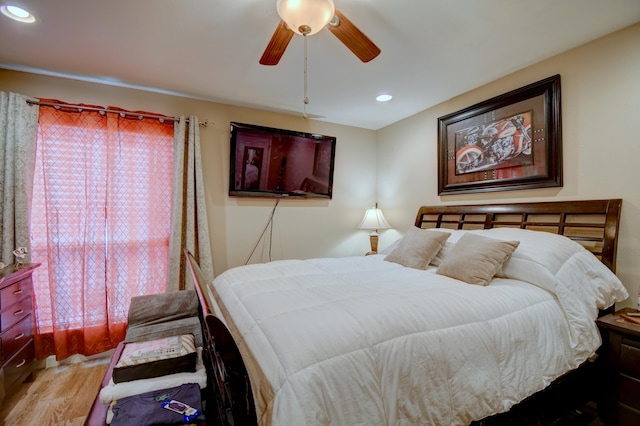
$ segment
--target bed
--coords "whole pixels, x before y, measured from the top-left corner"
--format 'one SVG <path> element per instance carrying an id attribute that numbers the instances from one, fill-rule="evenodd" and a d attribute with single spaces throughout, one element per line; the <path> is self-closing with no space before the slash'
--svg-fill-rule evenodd
<path id="1" fill-rule="evenodd" d="M 593 398 L 599 386 L 595 359 L 601 340 L 594 320 L 628 295 L 614 273 L 621 199 L 580 201 L 420 207 L 414 227 L 382 254 L 335 259 L 284 260 L 229 269 L 210 283 L 204 282 L 194 257 L 186 253 L 203 311 L 205 339 L 205 358 L 215 399 L 216 416 L 222 424 L 288 425 L 293 424 L 448 424 L 518 424 L 527 409 L 534 411 L 539 425 L 582 397 Z"/>

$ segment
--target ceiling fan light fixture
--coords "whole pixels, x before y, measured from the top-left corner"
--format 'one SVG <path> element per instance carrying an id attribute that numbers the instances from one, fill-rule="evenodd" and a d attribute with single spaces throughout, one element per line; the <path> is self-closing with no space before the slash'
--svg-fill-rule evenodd
<path id="1" fill-rule="evenodd" d="M 6 16 L 16 21 L 27 23 L 32 23 L 36 21 L 35 17 L 28 11 L 20 7 L 12 5 L 2 5 L 0 8 L 0 12 Z"/>
<path id="2" fill-rule="evenodd" d="M 276 5 L 278 14 L 291 30 L 301 35 L 312 35 L 323 29 L 335 15 L 335 6 L 333 0 L 277 0 Z"/>

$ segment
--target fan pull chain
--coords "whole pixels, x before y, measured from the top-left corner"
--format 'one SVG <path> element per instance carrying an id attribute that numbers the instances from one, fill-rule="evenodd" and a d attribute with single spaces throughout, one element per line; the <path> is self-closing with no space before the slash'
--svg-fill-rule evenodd
<path id="1" fill-rule="evenodd" d="M 304 91 L 303 114 L 303 118 L 308 118 L 308 116 L 306 112 L 306 106 L 309 102 L 309 100 L 307 94 L 307 38 L 306 34 L 303 34 L 304 42 Z"/>

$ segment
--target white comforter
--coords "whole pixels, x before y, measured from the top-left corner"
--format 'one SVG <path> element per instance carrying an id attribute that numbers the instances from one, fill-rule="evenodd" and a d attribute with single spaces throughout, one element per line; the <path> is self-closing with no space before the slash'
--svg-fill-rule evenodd
<path id="1" fill-rule="evenodd" d="M 521 242 L 512 258 L 489 286 L 480 287 L 435 274 L 435 268 L 417 270 L 384 261 L 384 255 L 335 259 L 285 260 L 227 270 L 214 281 L 214 292 L 226 315 L 241 349 L 250 352 L 258 365 L 249 369 L 260 424 L 289 425 L 462 425 L 509 409 L 512 405 L 547 386 L 554 379 L 588 359 L 601 343 L 594 321 L 599 309 L 627 298 L 626 290 L 613 274 L 580 245 L 562 237 L 540 232 L 497 229 L 477 232 L 490 237 Z M 448 248 L 460 237 L 452 235 Z M 258 378 L 256 367 L 264 376 Z"/>

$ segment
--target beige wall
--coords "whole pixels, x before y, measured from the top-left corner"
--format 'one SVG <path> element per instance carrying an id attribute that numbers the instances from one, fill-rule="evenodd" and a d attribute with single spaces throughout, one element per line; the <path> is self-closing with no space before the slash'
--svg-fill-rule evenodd
<path id="1" fill-rule="evenodd" d="M 479 88 L 376 132 L 289 116 L 148 92 L 4 70 L 0 70 L 0 90 L 72 102 L 117 106 L 133 110 L 143 110 L 172 115 L 196 115 L 215 124 L 201 131 L 206 196 L 216 273 L 244 263 L 266 223 L 274 204 L 273 200 L 228 198 L 229 121 L 234 121 L 334 135 L 338 139 L 334 184 L 334 197 L 332 201 L 283 200 L 275 214 L 272 259 L 357 255 L 368 251 L 367 232 L 355 230 L 365 209 L 377 200 L 394 229 L 382 232 L 381 249 L 412 224 L 418 206 L 451 203 L 511 202 L 607 198 L 623 198 L 621 233 L 618 249 L 618 274 L 634 298 L 640 289 L 640 221 L 634 220 L 640 216 L 640 140 L 636 130 L 640 121 L 640 24 L 631 27 L 540 63 Z M 437 193 L 437 117 L 559 73 L 562 80 L 562 103 L 564 186 L 560 188 L 512 191 L 439 197 Z M 251 262 L 268 260 L 267 245 L 261 244 Z"/>
<path id="2" fill-rule="evenodd" d="M 272 259 L 359 255 L 369 251 L 368 232 L 356 229 L 366 209 L 375 203 L 376 161 L 376 136 L 374 131 L 304 119 L 297 116 L 271 113 L 156 93 L 60 78 L 0 69 L 0 90 L 41 98 L 52 98 L 67 102 L 119 107 L 131 110 L 141 110 L 170 115 L 196 115 L 201 120 L 213 122 L 211 126 L 201 129 L 201 143 L 205 188 L 215 272 L 219 274 L 228 268 L 244 264 L 266 224 L 275 203 L 273 199 L 228 198 L 229 129 L 231 121 L 337 136 L 337 147 L 334 178 L 334 196 L 332 200 L 284 200 L 280 202 L 274 217 Z M 268 240 L 262 240 L 250 262 L 268 261 Z"/>
<path id="3" fill-rule="evenodd" d="M 632 297 L 623 305 L 635 306 L 640 286 L 640 150 L 640 23 L 537 64 L 479 88 L 378 131 L 378 198 L 388 220 L 396 226 L 398 231 L 385 231 L 379 240 L 382 248 L 412 224 L 418 205 L 456 204 L 490 202 L 505 202 L 613 198 L 622 198 L 623 202 L 617 262 L 617 274 L 629 290 Z M 523 190 L 477 194 L 437 196 L 437 117 L 457 111 L 487 99 L 556 74 L 561 74 L 564 184 L 562 188 Z"/>

